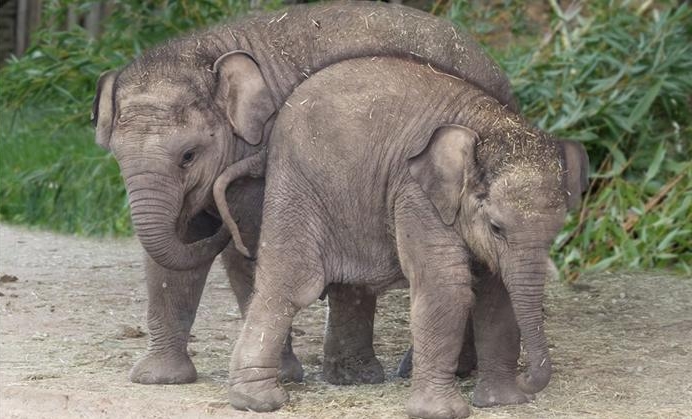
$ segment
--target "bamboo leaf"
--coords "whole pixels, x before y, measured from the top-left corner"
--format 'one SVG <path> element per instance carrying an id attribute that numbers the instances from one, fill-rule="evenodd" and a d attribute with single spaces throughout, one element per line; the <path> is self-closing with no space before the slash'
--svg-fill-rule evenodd
<path id="1" fill-rule="evenodd" d="M 656 82 L 646 93 L 639 101 L 635 107 L 627 120 L 627 124 L 630 128 L 634 127 L 649 110 L 654 101 L 658 96 L 660 92 L 663 81 L 662 79 Z"/>
<path id="2" fill-rule="evenodd" d="M 645 185 L 649 183 L 659 172 L 662 163 L 666 153 L 665 143 L 661 142 L 658 147 L 647 171 L 644 180 Z"/>

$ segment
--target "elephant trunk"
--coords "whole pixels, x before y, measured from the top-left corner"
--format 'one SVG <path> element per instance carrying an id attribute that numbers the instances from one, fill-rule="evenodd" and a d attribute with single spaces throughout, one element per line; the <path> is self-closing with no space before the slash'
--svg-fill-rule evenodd
<path id="1" fill-rule="evenodd" d="M 144 248 L 154 261 L 165 268 L 175 270 L 190 270 L 204 263 L 212 261 L 226 246 L 230 239 L 230 234 L 223 226 L 213 235 L 191 243 L 184 243 L 178 233 L 178 223 L 182 213 L 184 199 L 180 187 L 170 178 L 163 176 L 157 176 L 152 179 L 152 173 L 126 177 L 132 219 L 135 230 Z M 146 187 L 142 186 L 146 182 Z"/>
<path id="2" fill-rule="evenodd" d="M 552 369 L 547 340 L 544 331 L 542 311 L 544 284 L 548 269 L 547 263 L 548 259 L 546 255 L 538 258 L 534 256 L 518 258 L 506 265 L 503 274 L 518 324 L 524 346 L 527 352 L 528 369 L 517 378 L 517 386 L 526 393 L 533 394 L 545 388 L 550 381 Z"/>

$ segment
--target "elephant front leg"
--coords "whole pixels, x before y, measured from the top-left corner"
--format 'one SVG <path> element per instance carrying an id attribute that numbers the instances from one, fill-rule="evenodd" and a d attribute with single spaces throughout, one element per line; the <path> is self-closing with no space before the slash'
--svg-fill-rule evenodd
<path id="1" fill-rule="evenodd" d="M 191 328 L 194 320 L 211 262 L 190 271 L 173 271 L 162 267 L 145 254 L 145 263 L 148 297 L 147 321 L 149 332 L 149 340 L 146 354 L 134 365 L 130 372 L 130 380 L 135 383 L 148 384 L 178 384 L 194 382 L 197 378 L 197 372 L 187 353 L 187 345 Z"/>
<path id="2" fill-rule="evenodd" d="M 403 273 L 409 281 L 411 298 L 411 330 L 413 338 L 413 358 L 412 395 L 407 404 L 406 413 L 412 417 L 434 419 L 466 417 L 470 415 L 469 406 L 456 388 L 456 373 L 460 354 L 463 344 L 464 331 L 474 300 L 468 250 L 461 244 L 457 233 L 442 224 L 437 213 L 431 207 L 430 202 L 420 188 L 409 186 L 397 201 L 395 227 L 398 258 Z"/>
<path id="3" fill-rule="evenodd" d="M 458 360 L 463 343 L 463 331 L 468 315 L 468 310 L 473 301 L 473 293 L 469 285 L 451 283 L 435 285 L 429 282 L 426 286 L 435 289 L 412 289 L 411 325 L 414 342 L 412 388 L 413 394 L 407 406 L 407 412 L 411 417 L 430 418 L 456 418 L 469 416 L 470 409 L 459 393 L 455 385 Z"/>
<path id="4" fill-rule="evenodd" d="M 519 404 L 531 401 L 534 397 L 521 391 L 516 384 L 517 366 L 520 350 L 520 333 L 507 291 L 500 278 L 487 272 L 482 274 L 478 280 L 476 289 L 477 299 L 473 314 L 474 330 L 478 361 L 478 379 L 473 395 L 472 404 L 479 407 Z"/>
<path id="5" fill-rule="evenodd" d="M 384 372 L 382 366 L 375 356 L 373 345 L 373 327 L 376 304 L 376 295 L 369 292 L 364 288 L 346 285 L 333 284 L 328 287 L 328 296 L 329 312 L 324 344 L 324 356 L 323 373 L 325 380 L 332 384 L 343 385 L 364 383 L 369 384 L 380 383 L 384 381 Z"/>

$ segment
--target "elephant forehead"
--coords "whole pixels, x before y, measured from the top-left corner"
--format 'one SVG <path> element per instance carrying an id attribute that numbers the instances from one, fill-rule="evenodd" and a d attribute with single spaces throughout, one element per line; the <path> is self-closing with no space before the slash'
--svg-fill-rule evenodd
<path id="1" fill-rule="evenodd" d="M 186 95 L 169 92 L 145 92 L 136 94 L 128 95 L 118 99 L 117 104 L 117 108 L 118 122 L 124 123 L 137 118 L 162 119 L 166 119 L 170 121 L 179 121 L 183 120 L 188 112 L 197 102 L 192 98 L 186 98 Z"/>
<path id="2" fill-rule="evenodd" d="M 172 79 L 162 78 L 140 83 L 131 82 L 116 90 L 116 109 L 121 118 L 129 118 L 139 115 L 146 115 L 150 117 L 164 117 L 168 119 L 182 120 L 190 109 L 206 110 L 211 105 L 204 100 L 205 97 L 193 83 L 182 83 Z"/>
<path id="3" fill-rule="evenodd" d="M 497 177 L 490 186 L 490 198 L 501 203 L 505 206 L 510 208 L 523 218 L 532 219 L 552 214 L 564 213 L 566 205 L 565 194 L 559 175 L 558 163 L 554 168 L 531 165 L 517 166 L 510 168 Z"/>
<path id="4" fill-rule="evenodd" d="M 139 153 L 156 149 L 162 150 L 188 143 L 194 143 L 199 142 L 200 137 L 207 136 L 213 137 L 214 134 L 209 126 L 202 126 L 198 124 L 185 122 L 179 123 L 174 121 L 158 118 L 149 118 L 144 115 L 139 115 L 122 124 L 117 123 L 112 135 L 111 144 L 116 157 L 120 154 Z"/>
<path id="5" fill-rule="evenodd" d="M 189 95 L 177 93 L 166 94 L 160 93 L 146 92 L 125 96 L 119 99 L 117 103 L 116 118 L 114 122 L 114 131 L 131 131 L 141 133 L 152 133 L 165 134 L 172 130 L 176 131 L 191 126 L 201 126 L 210 124 L 213 112 L 204 112 L 207 106 Z"/>

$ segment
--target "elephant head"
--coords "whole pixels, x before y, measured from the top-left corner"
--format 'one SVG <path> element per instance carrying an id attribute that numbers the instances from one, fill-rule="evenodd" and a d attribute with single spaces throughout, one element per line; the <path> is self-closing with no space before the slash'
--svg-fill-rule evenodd
<path id="1" fill-rule="evenodd" d="M 582 145 L 575 142 L 556 140 L 537 130 L 528 127 L 517 117 L 511 121 L 510 128 L 492 130 L 479 135 L 469 128 L 453 125 L 438 128 L 423 149 L 418 151 L 408 160 L 410 173 L 430 199 L 444 223 L 456 229 L 475 259 L 492 271 L 500 274 L 508 291 L 528 356 L 528 370 L 517 378 L 518 388 L 527 393 L 537 393 L 548 384 L 551 373 L 551 363 L 546 339 L 543 330 L 542 303 L 545 278 L 550 271 L 549 248 L 563 225 L 566 212 L 579 204 L 581 194 L 587 186 L 588 158 Z"/>
<path id="2" fill-rule="evenodd" d="M 216 179 L 242 152 L 242 148 L 261 144 L 265 125 L 276 111 L 273 99 L 256 62 L 250 54 L 240 51 L 228 53 L 204 64 L 197 58 L 186 61 L 176 56 L 176 51 L 164 47 L 137 60 L 120 72 L 107 72 L 101 76 L 94 102 L 92 120 L 96 129 L 96 142 L 115 156 L 126 184 L 134 228 L 145 250 L 159 264 L 169 269 L 186 270 L 212 260 L 229 242 L 229 232 L 222 226 L 216 233 L 195 242 L 186 242 L 184 237 L 190 221 L 201 213 L 215 213 L 212 189 Z M 236 137 L 243 138 L 243 143 L 236 141 Z"/>

